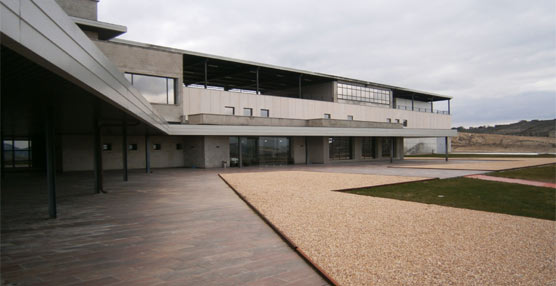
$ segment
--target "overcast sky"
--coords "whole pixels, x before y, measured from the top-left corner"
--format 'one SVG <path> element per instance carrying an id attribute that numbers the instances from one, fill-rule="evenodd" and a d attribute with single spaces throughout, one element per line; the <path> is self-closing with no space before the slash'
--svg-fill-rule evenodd
<path id="1" fill-rule="evenodd" d="M 556 0 L 513 1 L 478 0 L 474 1 L 449 1 L 445 0 L 407 1 L 388 0 L 380 1 L 300 1 L 210 0 L 206 1 L 172 0 L 159 1 L 145 0 L 100 0 L 98 8 L 99 20 L 127 26 L 129 31 L 120 38 L 160 45 L 319 72 L 388 84 L 452 96 L 453 126 L 472 126 L 512 122 L 524 119 L 552 119 L 556 117 Z"/>

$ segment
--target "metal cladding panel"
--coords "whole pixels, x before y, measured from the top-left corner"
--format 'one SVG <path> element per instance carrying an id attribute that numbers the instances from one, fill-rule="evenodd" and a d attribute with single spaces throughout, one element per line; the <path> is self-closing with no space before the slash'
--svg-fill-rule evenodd
<path id="1" fill-rule="evenodd" d="M 227 136 L 336 136 L 377 137 L 450 137 L 457 136 L 457 131 L 450 129 L 407 129 L 365 128 L 343 128 L 321 127 L 290 127 L 248 126 L 203 125 L 170 125 L 170 135 L 204 135 Z"/>
<path id="2" fill-rule="evenodd" d="M 46 66 L 63 77 L 84 88 L 96 96 L 117 106 L 139 119 L 163 132 L 168 133 L 168 123 L 153 108 L 149 102 L 135 89 L 130 84 L 123 75 L 89 39 L 61 9 L 53 0 L 23 0 L 15 2 L 7 0 L 0 0 L 2 20 L 2 33 L 33 53 L 46 62 Z"/>

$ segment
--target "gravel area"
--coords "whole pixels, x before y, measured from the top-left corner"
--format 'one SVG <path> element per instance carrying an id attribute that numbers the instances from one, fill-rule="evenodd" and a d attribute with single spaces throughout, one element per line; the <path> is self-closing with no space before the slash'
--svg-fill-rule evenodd
<path id="1" fill-rule="evenodd" d="M 320 266 L 342 285 L 545 285 L 556 282 L 556 222 L 552 221 L 431 205 L 335 192 L 329 190 L 395 183 L 423 179 L 408 177 L 312 172 L 285 171 L 279 172 L 236 173 L 221 174 L 223 178 L 239 192 Z"/>
<path id="2" fill-rule="evenodd" d="M 463 170 L 471 170 L 494 171 L 535 166 L 556 163 L 556 158 L 466 158 L 465 161 L 461 160 L 456 162 L 450 161 L 442 163 L 430 164 L 406 165 L 391 166 L 395 168 L 408 168 L 431 169 L 440 169 Z"/>

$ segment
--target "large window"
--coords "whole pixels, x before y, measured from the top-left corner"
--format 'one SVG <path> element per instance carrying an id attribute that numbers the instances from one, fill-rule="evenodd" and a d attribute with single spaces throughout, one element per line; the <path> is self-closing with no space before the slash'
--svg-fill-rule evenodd
<path id="1" fill-rule="evenodd" d="M 393 141 L 392 138 L 391 138 L 385 137 L 387 138 L 382 138 L 382 148 L 381 156 L 384 157 L 390 157 L 391 155 Z M 395 149 L 395 146 L 394 147 Z"/>
<path id="2" fill-rule="evenodd" d="M 363 137 L 362 140 L 362 157 L 368 159 L 372 158 L 376 158 L 376 151 L 375 153 L 376 147 L 376 138 L 370 137 Z"/>
<path id="3" fill-rule="evenodd" d="M 391 99 L 391 91 L 386 89 L 382 89 L 373 87 L 368 87 L 346 84 L 342 83 L 338 83 L 338 99 L 354 101 L 367 102 L 379 104 L 390 105 Z"/>
<path id="4" fill-rule="evenodd" d="M 352 153 L 352 137 L 331 137 L 328 139 L 329 147 L 329 158 L 332 160 L 348 160 L 353 158 Z"/>
<path id="5" fill-rule="evenodd" d="M 137 74 L 125 73 L 125 76 L 137 90 L 139 90 L 147 100 L 152 103 L 167 104 L 175 104 L 175 79 L 171 78 L 143 75 Z"/>
<path id="6" fill-rule="evenodd" d="M 4 161 L 3 163 L 5 168 L 28 168 L 32 167 L 32 148 L 31 141 L 26 139 L 22 140 L 15 139 L 3 140 L 3 155 Z"/>

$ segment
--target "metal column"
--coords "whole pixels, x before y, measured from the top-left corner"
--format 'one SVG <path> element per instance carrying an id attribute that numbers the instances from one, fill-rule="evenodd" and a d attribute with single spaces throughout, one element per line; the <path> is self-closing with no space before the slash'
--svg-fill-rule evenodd
<path id="1" fill-rule="evenodd" d="M 204 66 L 204 88 L 207 89 L 208 83 L 208 59 L 205 59 Z"/>
<path id="2" fill-rule="evenodd" d="M 242 137 L 238 137 L 238 143 L 239 151 L 238 149 L 239 157 L 239 167 L 242 168 L 243 166 L 242 152 L 242 148 L 241 143 Z"/>
<path id="3" fill-rule="evenodd" d="M 306 165 L 309 165 L 309 158 L 308 143 L 307 136 L 305 136 L 305 155 Z"/>
<path id="4" fill-rule="evenodd" d="M 430 103 L 431 109 L 431 113 L 434 113 L 433 106 L 433 101 L 432 98 Z"/>
<path id="5" fill-rule="evenodd" d="M 448 144 L 448 137 L 445 137 L 445 161 L 448 161 L 448 156 L 449 152 L 448 147 L 449 147 Z"/>
<path id="6" fill-rule="evenodd" d="M 451 113 L 450 100 L 448 100 L 448 113 L 450 116 Z"/>
<path id="7" fill-rule="evenodd" d="M 302 76 L 300 73 L 299 78 L 299 89 L 298 93 L 299 93 L 298 95 L 301 100 L 302 96 Z"/>
<path id="8" fill-rule="evenodd" d="M 128 153 L 127 132 L 127 121 L 125 113 L 123 117 L 122 132 L 122 152 L 123 172 L 123 181 L 128 181 Z"/>
<path id="9" fill-rule="evenodd" d="M 412 111 L 414 111 L 414 95 L 412 95 Z"/>
<path id="10" fill-rule="evenodd" d="M 150 140 L 149 135 L 145 135 L 145 170 L 147 174 L 151 173 L 150 166 L 150 151 L 151 147 L 150 144 Z"/>
<path id="11" fill-rule="evenodd" d="M 395 138 L 393 137 L 391 137 L 390 152 L 390 163 L 393 163 L 394 145 L 394 142 Z"/>
<path id="12" fill-rule="evenodd" d="M 45 125 L 46 165 L 47 184 L 48 186 L 49 218 L 57 218 L 56 193 L 56 185 L 55 181 L 56 177 L 56 167 L 55 158 L 56 154 L 55 145 L 55 136 L 52 106 L 47 106 Z"/>
<path id="13" fill-rule="evenodd" d="M 256 93 L 259 94 L 260 94 L 259 87 L 260 89 L 259 82 L 259 72 L 260 68 L 258 67 L 257 66 L 256 73 Z"/>
<path id="14" fill-rule="evenodd" d="M 95 184 L 95 193 L 99 193 L 104 192 L 103 189 L 102 153 L 101 142 L 101 128 L 99 120 L 99 103 L 97 103 L 95 107 L 95 113 L 93 122 L 94 144 L 94 150 Z"/>

